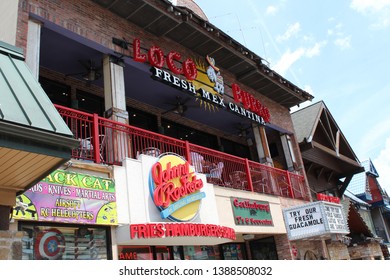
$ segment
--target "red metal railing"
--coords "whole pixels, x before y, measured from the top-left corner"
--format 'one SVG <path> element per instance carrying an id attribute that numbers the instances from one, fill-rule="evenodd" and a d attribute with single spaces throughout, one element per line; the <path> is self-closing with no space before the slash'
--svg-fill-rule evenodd
<path id="1" fill-rule="evenodd" d="M 55 104 L 58 111 L 73 133 L 75 137 L 80 140 L 80 146 L 72 151 L 73 158 L 114 165 L 120 165 L 125 158 L 136 158 L 141 154 L 147 154 L 155 156 L 165 153 L 174 153 L 184 157 L 192 164 L 197 172 L 206 174 L 207 181 L 216 185 L 231 188 L 286 197 L 309 200 L 309 196 L 303 176 L 238 157 L 180 140 L 100 117 L 96 114 L 90 114 Z"/>

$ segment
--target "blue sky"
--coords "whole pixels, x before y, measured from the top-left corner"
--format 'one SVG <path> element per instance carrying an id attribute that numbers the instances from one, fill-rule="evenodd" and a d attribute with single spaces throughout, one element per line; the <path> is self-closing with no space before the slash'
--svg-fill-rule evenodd
<path id="1" fill-rule="evenodd" d="M 293 83 L 312 94 L 315 102 L 323 100 L 327 106 L 360 161 L 371 158 L 380 176 L 379 181 L 390 195 L 390 22 L 390 0 L 347 0 L 343 1 L 277 0 L 243 0 L 239 1 L 205 0 L 194 1 L 202 8 L 211 23 L 269 62 L 271 68 Z"/>

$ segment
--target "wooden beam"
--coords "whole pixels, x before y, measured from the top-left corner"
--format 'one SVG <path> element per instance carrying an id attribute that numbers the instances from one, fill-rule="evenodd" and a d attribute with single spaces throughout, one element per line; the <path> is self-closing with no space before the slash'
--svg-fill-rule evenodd
<path id="1" fill-rule="evenodd" d="M 324 167 L 322 167 L 319 169 L 319 173 L 317 168 L 317 171 L 316 169 L 317 175 L 317 179 L 319 179 L 324 171 Z"/>
<path id="2" fill-rule="evenodd" d="M 329 183 L 330 182 L 334 172 L 332 171 L 328 173 L 328 177 L 327 182 Z"/>
<path id="3" fill-rule="evenodd" d="M 314 164 L 315 163 L 311 162 L 309 163 L 307 169 L 305 166 L 306 174 L 309 174 L 313 168 Z"/>
<path id="4" fill-rule="evenodd" d="M 313 141 L 312 142 L 313 146 L 337 158 L 338 158 L 347 163 L 357 167 L 360 167 L 360 165 L 357 161 L 345 156 L 340 154 L 339 156 L 335 153 L 337 152 L 317 142 Z"/>
<path id="5" fill-rule="evenodd" d="M 339 189 L 340 194 L 338 195 L 342 196 L 345 191 L 351 180 L 352 180 L 353 174 L 346 176 L 344 181 L 340 188 Z"/>
<path id="6" fill-rule="evenodd" d="M 339 148 L 340 142 L 340 131 L 339 129 L 336 133 L 336 146 L 335 144 L 336 152 L 337 156 L 340 156 L 340 152 Z"/>

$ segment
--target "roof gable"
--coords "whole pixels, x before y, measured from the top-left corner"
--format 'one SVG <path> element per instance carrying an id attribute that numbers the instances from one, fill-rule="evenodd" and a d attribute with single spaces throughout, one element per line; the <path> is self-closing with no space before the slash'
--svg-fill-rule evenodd
<path id="1" fill-rule="evenodd" d="M 372 159 L 367 159 L 369 160 L 366 160 L 362 162 L 362 166 L 364 167 L 366 173 L 368 173 L 374 176 L 375 177 L 379 177 L 379 175 L 376 169 L 371 160 Z"/>
<path id="2" fill-rule="evenodd" d="M 323 101 L 318 102 L 291 114 L 298 142 L 301 143 L 305 141 L 308 142 L 315 142 L 327 149 L 332 150 L 338 156 L 342 155 L 353 161 L 359 162 L 356 156 L 329 110 Z"/>
<path id="3" fill-rule="evenodd" d="M 307 139 L 310 143 L 317 121 L 318 117 L 321 111 L 323 103 L 322 102 L 318 102 L 292 113 L 291 115 L 297 140 L 300 143 Z"/>

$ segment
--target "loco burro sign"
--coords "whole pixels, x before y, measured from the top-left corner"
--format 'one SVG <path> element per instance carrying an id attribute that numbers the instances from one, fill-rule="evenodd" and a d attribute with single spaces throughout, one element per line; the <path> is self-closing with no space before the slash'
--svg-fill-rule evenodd
<path id="1" fill-rule="evenodd" d="M 151 66 L 152 78 L 188 93 L 210 105 L 204 108 L 214 107 L 226 109 L 231 112 L 240 116 L 261 124 L 269 123 L 271 118 L 269 109 L 265 106 L 252 94 L 242 89 L 239 85 L 235 83 L 231 85 L 233 97 L 232 101 L 225 100 L 224 88 L 225 86 L 223 76 L 220 70 L 217 66 L 214 58 L 207 56 L 204 62 L 203 59 L 182 58 L 181 54 L 173 50 L 165 54 L 162 48 L 155 45 L 149 48 L 146 53 L 142 53 L 141 43 L 140 39 L 136 38 L 133 41 L 133 57 L 134 61 L 142 63 L 148 62 Z"/>
<path id="2" fill-rule="evenodd" d="M 247 199 L 236 198 L 232 197 L 231 200 L 235 222 L 236 225 L 242 225 L 265 226 L 272 226 L 273 224 L 269 203 L 264 201 L 251 200 Z"/>
<path id="3" fill-rule="evenodd" d="M 348 234 L 349 231 L 342 205 L 340 204 L 322 201 L 317 201 L 319 202 L 310 203 L 290 208 L 284 209 L 283 212 L 288 235 L 290 240 L 294 240 L 311 237 L 334 234 Z"/>
<path id="4" fill-rule="evenodd" d="M 13 211 L 13 217 L 16 219 L 59 222 L 70 223 L 112 225 L 117 224 L 117 213 L 114 181 L 112 179 L 104 178 L 62 170 L 56 170 L 24 193 L 16 198 L 16 205 Z"/>

